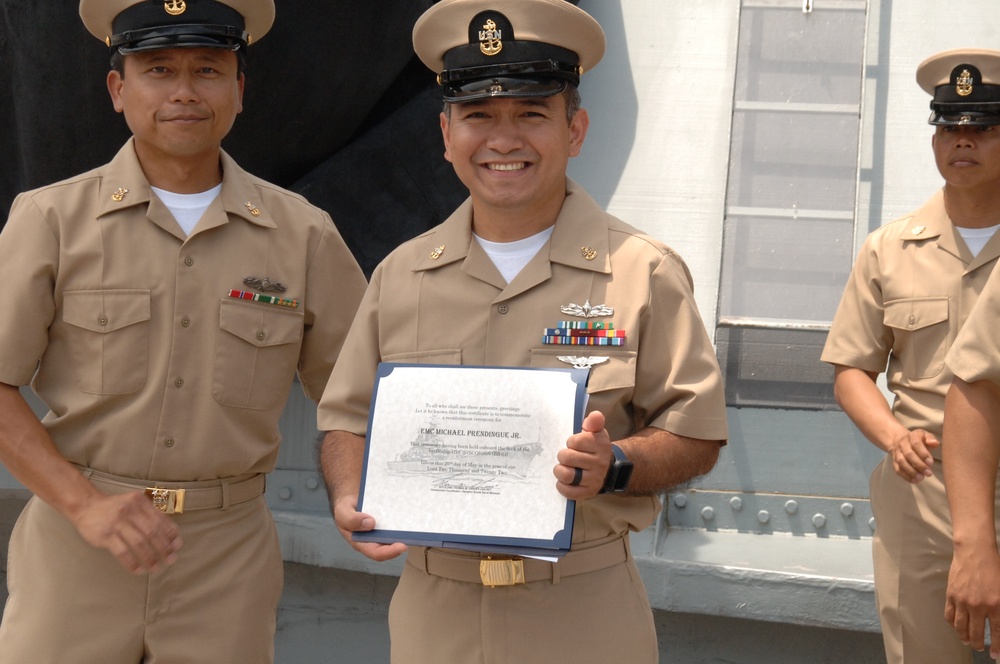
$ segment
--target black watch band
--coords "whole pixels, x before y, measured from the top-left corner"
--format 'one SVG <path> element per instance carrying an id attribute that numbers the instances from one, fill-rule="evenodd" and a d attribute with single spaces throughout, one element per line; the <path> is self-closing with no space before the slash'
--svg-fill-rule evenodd
<path id="1" fill-rule="evenodd" d="M 612 444 L 611 447 L 614 455 L 614 459 L 609 467 L 603 486 L 599 493 L 622 493 L 626 491 L 634 467 L 632 462 L 628 459 L 624 452 L 619 446 Z"/>

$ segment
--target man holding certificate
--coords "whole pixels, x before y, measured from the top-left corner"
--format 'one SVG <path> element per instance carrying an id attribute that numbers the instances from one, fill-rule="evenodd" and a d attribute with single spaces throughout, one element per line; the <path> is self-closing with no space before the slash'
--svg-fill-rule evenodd
<path id="1" fill-rule="evenodd" d="M 412 35 L 417 55 L 440 78 L 445 106 L 440 121 L 446 156 L 470 192 L 470 198 L 439 226 L 399 247 L 377 268 L 318 410 L 319 427 L 326 432 L 321 459 L 337 527 L 357 550 L 377 561 L 408 554 L 389 614 L 393 663 L 607 661 L 657 663 L 658 647 L 649 603 L 628 546 L 628 532 L 648 528 L 660 512 L 659 492 L 711 470 L 727 437 L 722 378 L 693 297 L 690 274 L 682 260 L 668 247 L 605 213 L 566 173 L 568 159 L 579 154 L 590 123 L 577 91 L 581 75 L 597 64 L 604 52 L 604 32 L 592 17 L 564 0 L 441 0 L 419 18 Z M 463 365 L 541 369 L 588 367 L 586 418 L 551 457 L 545 458 L 546 492 L 576 502 L 570 551 L 555 562 L 471 550 L 354 540 L 352 535 L 384 528 L 382 515 L 359 510 L 373 390 L 384 374 L 378 365 Z M 425 398 L 427 422 L 383 468 L 398 479 L 400 506 L 424 499 L 406 488 L 413 474 L 436 474 L 437 489 L 473 491 L 530 476 L 535 466 L 493 465 L 494 477 L 473 479 L 483 465 L 461 455 L 534 455 L 531 427 L 495 426 L 522 395 L 511 389 L 495 401 L 498 417 L 481 416 L 490 406 L 454 408 L 455 394 Z M 440 515 L 442 524 L 463 518 L 453 510 Z M 439 392 L 443 386 L 427 380 L 427 390 Z"/>

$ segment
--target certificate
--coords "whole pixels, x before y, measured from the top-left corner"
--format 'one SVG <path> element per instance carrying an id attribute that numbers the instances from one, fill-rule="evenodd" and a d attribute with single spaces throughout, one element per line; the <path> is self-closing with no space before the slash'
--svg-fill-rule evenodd
<path id="1" fill-rule="evenodd" d="M 580 431 L 586 403 L 587 369 L 545 369 L 380 363 L 372 399 L 358 509 L 374 517 L 377 529 L 352 534 L 357 541 L 392 542 L 544 556 L 559 556 L 570 548 L 575 503 L 558 493 L 552 470 L 569 436 Z"/>

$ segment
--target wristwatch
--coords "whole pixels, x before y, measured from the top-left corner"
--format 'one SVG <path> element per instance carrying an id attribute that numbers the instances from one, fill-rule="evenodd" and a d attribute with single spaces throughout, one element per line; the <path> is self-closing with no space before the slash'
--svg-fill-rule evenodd
<path id="1" fill-rule="evenodd" d="M 612 444 L 611 447 L 614 455 L 614 459 L 609 468 L 602 488 L 599 493 L 622 493 L 626 491 L 634 466 L 619 446 Z"/>

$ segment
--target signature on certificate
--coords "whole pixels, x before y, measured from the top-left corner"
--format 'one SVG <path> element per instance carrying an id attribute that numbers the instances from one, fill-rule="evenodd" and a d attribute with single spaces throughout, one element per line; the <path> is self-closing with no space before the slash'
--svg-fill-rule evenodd
<path id="1" fill-rule="evenodd" d="M 498 493 L 498 488 L 499 482 L 494 478 L 471 478 L 464 475 L 436 479 L 432 484 L 432 490 L 457 492 L 466 493 L 488 493 L 493 494 Z"/>

